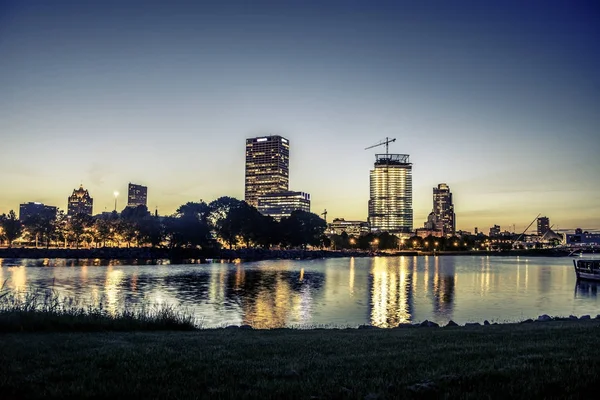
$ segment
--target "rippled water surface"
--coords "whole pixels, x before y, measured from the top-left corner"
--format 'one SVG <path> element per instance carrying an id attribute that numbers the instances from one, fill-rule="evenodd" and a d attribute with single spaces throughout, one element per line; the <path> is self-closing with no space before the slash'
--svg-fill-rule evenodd
<path id="1" fill-rule="evenodd" d="M 599 314 L 598 284 L 581 282 L 577 284 L 571 258 L 529 258 L 474 256 L 384 257 L 290 261 L 282 260 L 229 264 L 225 263 L 178 265 L 125 265 L 119 262 L 56 260 L 0 260 L 0 279 L 9 289 L 17 291 L 52 287 L 61 295 L 78 299 L 82 303 L 101 304 L 110 311 L 142 304 L 171 304 L 194 314 L 204 327 L 243 323 L 263 328 L 290 326 L 355 326 L 367 323 L 382 327 L 394 326 L 402 322 L 418 322 L 428 319 L 442 324 L 451 319 L 459 323 L 488 320 L 501 322 L 518 320 L 542 315 Z"/>

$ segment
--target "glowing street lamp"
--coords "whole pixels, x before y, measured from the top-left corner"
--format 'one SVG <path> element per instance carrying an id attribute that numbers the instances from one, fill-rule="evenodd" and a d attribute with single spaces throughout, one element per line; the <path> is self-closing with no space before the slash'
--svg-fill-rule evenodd
<path id="1" fill-rule="evenodd" d="M 119 192 L 118 191 L 114 191 L 113 196 L 114 194 L 115 201 L 114 210 L 116 213 L 117 209 L 117 198 L 119 194 Z"/>

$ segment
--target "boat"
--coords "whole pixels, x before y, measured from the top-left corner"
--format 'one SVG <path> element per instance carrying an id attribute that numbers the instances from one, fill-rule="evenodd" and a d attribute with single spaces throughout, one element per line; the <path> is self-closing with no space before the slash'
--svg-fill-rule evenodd
<path id="1" fill-rule="evenodd" d="M 573 259 L 574 268 L 576 273 L 577 279 L 582 279 L 589 280 L 600 281 L 600 259 Z"/>

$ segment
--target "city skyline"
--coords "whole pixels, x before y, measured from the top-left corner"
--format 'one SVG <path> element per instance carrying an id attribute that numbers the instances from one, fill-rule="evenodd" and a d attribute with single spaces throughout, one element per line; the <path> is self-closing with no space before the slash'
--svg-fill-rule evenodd
<path id="1" fill-rule="evenodd" d="M 25 2 L 3 3 L 0 7 L 0 85 L 0 129 L 2 143 L 0 213 L 19 209 L 19 204 L 36 201 L 66 210 L 66 196 L 81 183 L 94 199 L 94 213 L 113 210 L 114 192 L 127 193 L 127 182 L 140 182 L 153 192 L 147 208 L 168 215 L 186 201 L 211 200 L 224 195 L 244 199 L 244 139 L 277 133 L 294 143 L 289 178 L 294 189 L 310 193 L 313 213 L 327 208 L 329 219 L 366 220 L 373 152 L 362 149 L 387 136 L 399 138 L 389 152 L 410 154 L 413 165 L 413 205 L 415 226 L 424 221 L 431 210 L 431 187 L 445 181 L 453 190 L 458 230 L 489 229 L 493 224 L 524 229 L 537 214 L 547 215 L 559 229 L 600 228 L 600 188 L 592 184 L 599 169 L 597 131 L 600 119 L 595 107 L 600 99 L 599 13 L 592 3 L 547 2 L 542 6 L 512 2 L 484 6 L 469 2 L 433 7 L 385 2 L 362 3 L 326 2 L 318 7 L 300 4 L 204 5 L 176 2 L 168 7 L 152 2 L 105 7 L 57 1 L 52 6 Z"/>

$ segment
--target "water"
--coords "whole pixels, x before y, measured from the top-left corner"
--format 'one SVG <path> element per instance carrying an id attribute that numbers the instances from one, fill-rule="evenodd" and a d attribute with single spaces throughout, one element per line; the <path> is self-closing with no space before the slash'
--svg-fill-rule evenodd
<path id="1" fill-rule="evenodd" d="M 169 304 L 194 314 L 205 328 L 233 324 L 248 324 L 262 328 L 290 326 L 357 326 L 365 323 L 388 328 L 403 322 L 420 322 L 426 319 L 443 324 L 451 319 L 459 323 L 488 320 L 502 322 L 534 318 L 542 314 L 562 316 L 600 313 L 599 284 L 576 281 L 571 258 L 535 258 L 468 256 L 414 256 L 288 261 L 280 260 L 230 264 L 226 263 L 179 265 L 123 265 L 117 262 L 58 260 L 0 260 L 0 281 L 13 291 L 52 287 L 61 295 L 72 297 L 89 304 L 101 303 L 111 312 L 141 304 Z"/>

